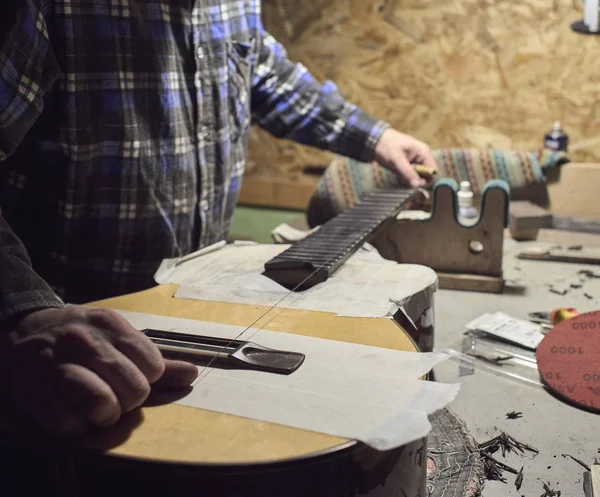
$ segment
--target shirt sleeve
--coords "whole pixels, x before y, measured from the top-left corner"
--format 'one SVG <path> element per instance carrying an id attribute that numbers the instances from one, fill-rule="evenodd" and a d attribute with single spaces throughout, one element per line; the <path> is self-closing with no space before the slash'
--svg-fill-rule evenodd
<path id="1" fill-rule="evenodd" d="M 15 151 L 42 111 L 44 94 L 49 90 L 60 75 L 60 71 L 50 45 L 46 23 L 40 7 L 32 0 L 15 2 L 9 1 L 0 34 L 0 164 Z M 63 307 L 63 303 L 44 280 L 33 270 L 30 259 L 23 244 L 11 229 L 0 211 L 0 324 L 22 312 L 49 307 Z"/>
<path id="2" fill-rule="evenodd" d="M 52 290 L 46 282 L 33 271 L 29 257 L 23 244 L 10 228 L 3 217 L 0 210 L 0 323 L 22 312 L 51 307 L 63 307 L 64 303 Z"/>
<path id="3" fill-rule="evenodd" d="M 39 0 L 23 0 L 21 1 L 9 1 L 7 8 L 9 12 L 3 23 L 3 32 L 0 36 L 0 161 L 4 160 L 16 149 L 41 113 L 43 109 L 43 99 L 45 94 L 54 84 L 61 72 L 51 47 L 46 23 Z"/>
<path id="4" fill-rule="evenodd" d="M 371 162 L 376 144 L 383 133 L 388 128 L 388 124 L 373 117 L 345 100 L 332 82 L 319 83 L 302 64 L 294 63 L 289 60 L 284 47 L 266 32 L 259 42 L 258 62 L 254 71 L 252 83 L 252 109 L 254 122 L 278 138 L 288 138 L 302 144 L 309 145 L 353 158 L 365 162 Z"/>

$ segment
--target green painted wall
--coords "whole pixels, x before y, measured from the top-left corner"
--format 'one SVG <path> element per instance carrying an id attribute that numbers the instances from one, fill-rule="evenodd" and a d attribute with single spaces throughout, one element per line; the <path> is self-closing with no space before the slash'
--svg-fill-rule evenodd
<path id="1" fill-rule="evenodd" d="M 229 236 L 233 238 L 251 239 L 259 243 L 274 243 L 270 233 L 274 227 L 282 223 L 287 223 L 304 215 L 303 211 L 295 211 L 263 208 L 238 206 L 235 211 Z"/>

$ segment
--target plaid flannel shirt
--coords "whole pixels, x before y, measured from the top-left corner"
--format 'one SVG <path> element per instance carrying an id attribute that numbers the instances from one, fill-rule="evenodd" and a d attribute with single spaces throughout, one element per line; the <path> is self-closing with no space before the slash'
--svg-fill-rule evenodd
<path id="1" fill-rule="evenodd" d="M 261 26 L 260 0 L 8 0 L 15 5 L 15 15 L 0 44 L 0 206 L 5 219 L 0 226 L 0 319 L 37 306 L 61 305 L 61 300 L 80 303 L 152 287 L 154 273 L 163 258 L 178 257 L 226 238 L 242 181 L 250 125 L 254 122 L 276 136 L 367 161 L 371 160 L 374 147 L 386 126 L 344 100 L 332 83 L 318 84 L 302 65 L 290 63 L 284 50 Z M 28 251 L 24 255 L 19 239 Z"/>

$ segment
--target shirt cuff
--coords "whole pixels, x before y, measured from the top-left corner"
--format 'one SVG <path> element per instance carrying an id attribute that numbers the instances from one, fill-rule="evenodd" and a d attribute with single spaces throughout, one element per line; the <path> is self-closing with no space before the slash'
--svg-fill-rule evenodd
<path id="1" fill-rule="evenodd" d="M 28 290 L 20 292 L 4 294 L 2 300 L 0 307 L 0 326 L 7 321 L 21 313 L 48 308 L 61 308 L 66 307 L 64 303 L 55 293 L 50 290 Z"/>
<path id="2" fill-rule="evenodd" d="M 388 123 L 377 119 L 364 111 L 355 107 L 345 125 L 340 136 L 338 144 L 338 152 L 343 155 L 365 163 L 374 161 L 374 153 L 376 146 L 384 132 L 391 126 Z"/>

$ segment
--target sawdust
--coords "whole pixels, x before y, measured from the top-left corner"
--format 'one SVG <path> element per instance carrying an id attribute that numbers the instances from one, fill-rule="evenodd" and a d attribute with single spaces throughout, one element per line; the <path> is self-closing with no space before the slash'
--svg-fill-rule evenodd
<path id="1" fill-rule="evenodd" d="M 433 147 L 489 147 L 533 150 L 541 146 L 544 133 L 559 119 L 570 136 L 571 159 L 579 161 L 600 161 L 600 74 L 596 68 L 600 37 L 579 35 L 571 31 L 570 23 L 582 18 L 581 4 L 560 0 L 555 12 L 551 0 L 397 0 L 315 0 L 304 2 L 292 0 L 263 0 L 265 27 L 286 46 L 291 58 L 305 64 L 318 79 L 335 81 L 345 97 L 374 115 L 427 142 Z M 248 174 L 260 172 L 289 176 L 300 172 L 305 165 L 328 165 L 331 155 L 274 138 L 259 130 L 252 130 Z"/>

